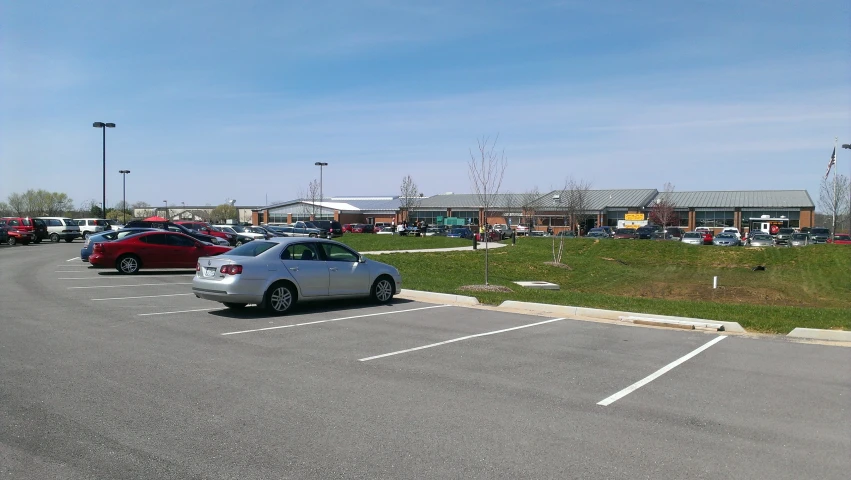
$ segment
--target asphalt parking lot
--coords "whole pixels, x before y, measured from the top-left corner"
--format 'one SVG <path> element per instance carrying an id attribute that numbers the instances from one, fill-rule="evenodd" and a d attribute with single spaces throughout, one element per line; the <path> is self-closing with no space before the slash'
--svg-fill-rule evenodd
<path id="1" fill-rule="evenodd" d="M 397 300 L 382 307 L 363 301 L 303 305 L 285 317 L 269 316 L 255 309 L 233 312 L 191 295 L 192 271 L 153 271 L 125 277 L 112 270 L 94 270 L 77 258 L 81 242 L 0 249 L 0 478 L 68 478 L 247 479 L 290 478 L 542 478 L 846 479 L 851 466 L 851 348 L 789 342 L 781 338 L 754 338 L 579 321 Z"/>

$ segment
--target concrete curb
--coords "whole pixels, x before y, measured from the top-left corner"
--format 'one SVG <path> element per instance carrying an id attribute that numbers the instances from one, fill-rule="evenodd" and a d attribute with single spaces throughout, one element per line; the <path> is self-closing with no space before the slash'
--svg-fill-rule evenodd
<path id="1" fill-rule="evenodd" d="M 432 292 L 411 290 L 403 289 L 397 297 L 411 300 L 435 303 L 440 303 L 470 306 L 476 306 L 480 305 L 479 301 L 474 297 L 451 294 L 438 293 Z"/>
<path id="2" fill-rule="evenodd" d="M 851 331 L 842 331 L 821 329 L 801 328 L 794 328 L 786 337 L 809 339 L 834 341 L 851 342 Z"/>
<path id="3" fill-rule="evenodd" d="M 366 255 L 379 255 L 405 253 L 435 253 L 442 252 L 465 251 L 473 251 L 473 246 L 465 246 L 463 247 L 451 247 L 427 249 L 388 250 L 380 251 L 365 251 L 359 253 Z M 491 242 L 486 245 L 483 241 L 478 247 L 480 249 L 492 249 L 501 248 L 507 246 L 506 244 Z"/>
<path id="4" fill-rule="evenodd" d="M 553 315 L 566 317 L 577 316 L 617 321 L 622 317 L 639 316 L 643 318 L 683 322 L 694 322 L 710 324 L 722 324 L 726 332 L 741 333 L 747 332 L 738 322 L 730 322 L 682 317 L 660 315 L 597 309 L 582 307 L 554 305 L 528 302 L 504 301 L 498 307 L 519 310 L 524 310 L 533 313 Z"/>

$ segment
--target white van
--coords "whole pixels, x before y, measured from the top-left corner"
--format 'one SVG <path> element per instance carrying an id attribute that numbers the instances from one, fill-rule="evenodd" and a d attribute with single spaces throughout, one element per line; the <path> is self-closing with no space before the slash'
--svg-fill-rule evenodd
<path id="1" fill-rule="evenodd" d="M 52 242 L 56 243 L 60 241 L 60 239 L 64 240 L 68 243 L 72 242 L 75 238 L 81 237 L 81 231 L 76 221 L 65 217 L 35 217 L 42 220 L 45 222 L 48 237 Z"/>
<path id="2" fill-rule="evenodd" d="M 79 219 L 74 219 L 77 223 L 84 239 L 88 239 L 90 235 L 106 231 L 111 229 L 109 221 L 105 219 L 89 218 L 81 218 Z"/>

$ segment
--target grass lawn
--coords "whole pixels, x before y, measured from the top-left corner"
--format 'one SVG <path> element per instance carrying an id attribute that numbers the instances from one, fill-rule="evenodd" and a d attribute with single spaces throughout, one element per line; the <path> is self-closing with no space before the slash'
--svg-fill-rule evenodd
<path id="1" fill-rule="evenodd" d="M 796 327 L 851 330 L 851 247 L 842 245 L 819 245 L 800 248 L 769 248 L 690 246 L 674 242 L 566 239 L 562 263 L 570 268 L 545 265 L 552 260 L 552 238 L 518 238 L 516 245 L 490 251 L 489 283 L 509 287 L 513 293 L 469 292 L 458 289 L 465 285 L 484 284 L 484 251 L 390 254 L 373 257 L 400 268 L 405 282 L 404 288 L 476 296 L 482 303 L 497 304 L 506 299 L 740 322 L 746 330 L 773 333 L 787 333 Z M 342 241 L 361 251 L 443 247 L 470 245 L 470 241 L 438 237 L 412 238 L 372 235 L 345 235 Z M 519 280 L 541 280 L 560 284 L 561 291 L 527 290 L 512 283 Z M 712 289 L 713 276 L 719 276 L 719 288 Z M 765 266 L 765 271 L 751 271 L 755 265 Z"/>

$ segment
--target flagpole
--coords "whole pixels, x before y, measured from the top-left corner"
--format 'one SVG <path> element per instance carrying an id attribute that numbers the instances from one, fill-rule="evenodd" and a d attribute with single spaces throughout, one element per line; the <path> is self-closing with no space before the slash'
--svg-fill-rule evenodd
<path id="1" fill-rule="evenodd" d="M 837 200 L 837 173 L 838 167 L 836 164 L 836 155 L 835 155 L 838 139 L 838 137 L 835 137 L 834 148 L 834 157 L 832 161 L 834 169 L 834 184 L 833 207 L 833 219 L 832 226 L 831 235 L 836 235 L 836 216 L 837 210 L 839 205 Z"/>

